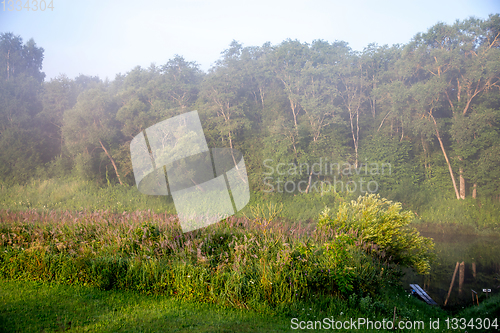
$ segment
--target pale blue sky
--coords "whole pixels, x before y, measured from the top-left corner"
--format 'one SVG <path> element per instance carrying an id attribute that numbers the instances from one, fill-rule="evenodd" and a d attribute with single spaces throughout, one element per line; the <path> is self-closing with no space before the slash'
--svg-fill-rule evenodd
<path id="1" fill-rule="evenodd" d="M 138 65 L 148 67 L 152 62 L 162 66 L 177 53 L 189 61 L 196 61 L 205 72 L 215 62 L 234 39 L 246 46 L 260 46 L 268 41 L 277 44 L 288 38 L 310 43 L 317 38 L 329 41 L 344 40 L 355 50 L 361 50 L 370 43 L 385 44 L 407 43 L 416 33 L 425 31 L 437 22 L 451 23 L 473 16 L 481 18 L 500 12 L 500 0 L 464 0 L 380 1 L 356 0 L 352 1 L 290 0 L 286 1 L 256 0 L 245 3 L 225 0 L 140 1 L 53 0 L 54 11 L 4 11 L 0 3 L 0 32 L 11 32 L 22 37 L 24 42 L 33 37 L 37 45 L 45 48 L 44 71 L 49 79 L 63 73 L 72 78 L 79 74 L 94 75 L 113 80 L 117 73 L 126 73 Z"/>

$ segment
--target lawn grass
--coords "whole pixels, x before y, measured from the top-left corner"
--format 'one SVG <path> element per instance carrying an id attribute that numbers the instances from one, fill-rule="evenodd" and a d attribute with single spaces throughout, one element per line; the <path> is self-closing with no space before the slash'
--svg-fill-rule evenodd
<path id="1" fill-rule="evenodd" d="M 371 320 L 392 320 L 392 309 L 397 308 L 396 321 L 422 321 L 426 325 L 424 330 L 398 330 L 416 332 L 458 332 L 445 326 L 446 318 L 487 318 L 500 320 L 500 299 L 499 295 L 484 301 L 478 306 L 470 307 L 452 315 L 439 308 L 432 307 L 417 299 L 409 296 L 401 289 L 396 288 L 382 293 L 377 300 L 354 296 L 344 300 L 333 298 L 323 301 L 319 300 L 299 302 L 287 308 L 271 309 L 265 313 L 231 308 L 210 304 L 181 301 L 171 297 L 148 295 L 135 292 L 117 290 L 103 291 L 96 288 L 27 281 L 16 281 L 0 279 L 0 332 L 207 332 L 314 332 L 319 330 L 292 329 L 291 320 L 296 317 L 301 321 L 316 321 L 330 316 L 342 321 L 360 318 L 367 318 Z M 440 329 L 430 330 L 428 326 L 430 318 L 440 320 Z M 391 315 L 380 315 L 380 306 L 391 309 Z M 488 330 L 468 330 L 468 332 L 500 332 L 492 328 Z M 355 332 L 376 332 L 380 330 L 359 329 Z M 342 332 L 353 331 L 340 329 L 333 331 Z"/>
<path id="2" fill-rule="evenodd" d="M 286 332 L 290 331 L 290 320 L 285 317 L 278 317 L 209 304 L 186 302 L 163 296 L 148 296 L 138 293 L 123 291 L 103 291 L 95 288 L 33 282 L 0 280 L 0 332 L 57 332 L 61 331 L 80 332 Z"/>

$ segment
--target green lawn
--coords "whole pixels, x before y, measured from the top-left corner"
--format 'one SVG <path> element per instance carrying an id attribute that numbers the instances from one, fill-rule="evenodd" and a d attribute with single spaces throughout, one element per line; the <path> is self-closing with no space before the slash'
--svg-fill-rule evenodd
<path id="1" fill-rule="evenodd" d="M 0 332 L 188 332 L 316 332 L 320 330 L 294 330 L 291 326 L 291 318 L 296 317 L 303 321 L 316 320 L 332 316 L 342 321 L 352 318 L 368 318 L 373 320 L 392 319 L 385 316 L 376 315 L 373 307 L 381 306 L 381 302 L 366 302 L 366 298 L 355 305 L 349 300 L 331 300 L 320 305 L 309 302 L 294 304 L 288 308 L 279 310 L 274 314 L 266 314 L 208 304 L 187 302 L 161 296 L 149 296 L 135 292 L 119 291 L 103 291 L 93 288 L 34 282 L 12 281 L 0 280 Z M 467 322 L 472 318 L 487 318 L 500 320 L 500 295 L 481 302 L 480 306 L 466 308 L 459 313 L 452 315 L 439 308 L 431 307 L 400 290 L 395 289 L 382 296 L 380 300 L 392 309 L 397 306 L 397 321 L 406 320 L 418 320 L 427 323 L 430 318 L 441 320 L 441 328 L 431 332 L 459 332 L 452 329 L 446 329 L 445 318 L 467 318 Z M 500 332 L 492 327 L 490 330 L 467 330 L 471 332 Z M 425 330 L 402 330 L 410 332 L 429 332 L 427 325 Z M 378 332 L 378 330 L 359 329 L 355 332 Z M 347 332 L 344 330 L 332 330 L 338 332 Z"/>
<path id="2" fill-rule="evenodd" d="M 0 332 L 56 332 L 60 331 L 81 332 L 286 332 L 290 331 L 290 320 L 284 317 L 279 318 L 242 310 L 232 309 L 206 304 L 189 303 L 161 296 L 148 296 L 137 293 L 120 291 L 102 291 L 92 288 L 30 282 L 10 281 L 0 280 Z"/>

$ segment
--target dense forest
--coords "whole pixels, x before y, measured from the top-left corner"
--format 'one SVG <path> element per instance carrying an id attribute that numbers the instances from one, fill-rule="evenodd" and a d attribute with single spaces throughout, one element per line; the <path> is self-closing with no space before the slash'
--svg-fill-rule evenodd
<path id="1" fill-rule="evenodd" d="M 384 196 L 404 202 L 418 196 L 431 197 L 500 199 L 500 17 L 497 13 L 485 20 L 472 18 L 449 25 L 440 22 L 404 45 L 382 46 L 370 44 L 361 52 L 353 51 L 346 42 L 317 40 L 309 44 L 289 39 L 278 45 L 265 44 L 259 47 L 244 47 L 235 40 L 206 74 L 195 63 L 178 56 L 162 65 L 153 64 L 148 68 L 137 67 L 111 81 L 84 75 L 71 79 L 63 75 L 47 81 L 42 71 L 44 50 L 31 39 L 24 43 L 21 37 L 9 32 L 0 34 L 0 181 L 2 187 L 26 183 L 33 179 L 71 177 L 93 181 L 102 186 L 110 184 L 135 185 L 130 156 L 130 142 L 134 136 L 155 123 L 192 110 L 198 110 L 209 147 L 232 147 L 243 152 L 253 193 L 280 192 L 306 193 L 318 190 L 317 182 L 365 184 L 376 182 L 367 190 L 380 192 Z M 325 165 L 321 170 L 299 166 Z M 363 192 L 363 188 L 350 186 L 354 192 Z M 378 167 L 382 165 L 390 167 L 382 171 Z"/>

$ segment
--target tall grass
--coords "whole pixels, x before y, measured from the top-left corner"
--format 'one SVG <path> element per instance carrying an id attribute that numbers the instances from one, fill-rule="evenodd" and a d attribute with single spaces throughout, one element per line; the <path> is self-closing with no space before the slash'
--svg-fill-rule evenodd
<path id="1" fill-rule="evenodd" d="M 129 185 L 101 187 L 94 183 L 89 181 L 77 180 L 73 178 L 55 178 L 43 180 L 32 180 L 30 184 L 7 187 L 1 186 L 0 191 L 0 209 L 6 209 L 19 211 L 32 209 L 49 211 L 54 210 L 63 211 L 67 210 L 76 211 L 86 210 L 90 211 L 107 210 L 115 212 L 146 210 L 150 209 L 156 212 L 163 212 L 176 213 L 171 196 L 150 196 L 141 194 L 136 187 Z"/>
<path id="2" fill-rule="evenodd" d="M 115 212 L 153 210 L 154 212 L 176 214 L 175 207 L 170 196 L 151 196 L 140 193 L 135 186 L 123 185 L 115 185 L 103 187 L 89 181 L 78 180 L 74 178 L 52 178 L 54 179 L 37 180 L 33 179 L 30 184 L 5 187 L 0 187 L 0 209 L 6 209 L 19 211 L 32 209 L 41 210 L 78 211 L 87 210 L 91 211 L 104 210 Z M 284 204 L 280 216 L 295 221 L 314 221 L 326 205 L 333 207 L 337 199 L 330 193 L 324 195 L 313 193 L 298 195 L 278 193 L 259 193 L 253 192 L 247 208 L 237 214 L 238 217 L 250 213 L 250 208 L 258 205 L 277 204 Z"/>
<path id="3" fill-rule="evenodd" d="M 386 261 L 368 255 L 362 249 L 368 247 L 354 233 L 318 233 L 299 224 L 292 224 L 279 220 L 269 223 L 256 223 L 257 219 L 231 217 L 224 221 L 206 228 L 183 234 L 175 216 L 147 211 L 113 213 L 108 211 L 90 212 L 48 212 L 26 211 L 20 212 L 0 211 L 0 276 L 11 279 L 25 280 L 56 281 L 70 284 L 96 286 L 102 289 L 116 289 L 135 290 L 151 293 L 173 295 L 181 299 L 190 299 L 244 308 L 285 305 L 320 295 L 334 295 L 342 297 L 354 290 L 363 293 L 375 293 L 380 286 L 397 280 L 397 274 Z"/>
<path id="4" fill-rule="evenodd" d="M 34 209 L 40 211 L 49 211 L 53 210 L 64 211 L 92 211 L 105 210 L 117 213 L 151 210 L 158 213 L 176 214 L 175 206 L 170 196 L 151 196 L 140 193 L 135 186 L 122 185 L 114 185 L 105 187 L 99 186 L 95 183 L 71 178 L 55 178 L 43 180 L 32 180 L 30 184 L 7 187 L 0 187 L 0 209 L 6 209 L 20 211 Z M 450 228 L 461 226 L 463 231 L 454 230 L 463 233 L 500 233 L 500 203 L 490 199 L 475 199 L 457 200 L 451 197 L 439 197 L 425 190 L 421 190 L 417 193 L 407 194 L 415 200 L 407 199 L 408 203 L 403 207 L 409 207 L 416 212 L 416 221 L 443 227 Z M 340 204 L 356 199 L 355 193 L 336 193 L 331 191 L 323 193 L 294 194 L 282 193 L 251 193 L 251 199 L 248 205 L 235 216 L 244 216 L 251 213 L 251 208 L 259 205 L 274 204 L 283 204 L 280 216 L 293 221 L 309 223 L 314 222 L 326 206 L 336 211 Z M 418 200 L 423 196 L 426 200 Z"/>
<path id="5" fill-rule="evenodd" d="M 434 201 L 421 209 L 419 217 L 424 222 L 452 225 L 459 225 L 464 227 L 468 227 L 473 231 L 487 231 L 495 233 L 500 233 L 500 203 L 490 199 L 474 199 L 468 198 L 464 200 L 459 200 L 452 198 L 442 198 Z"/>

